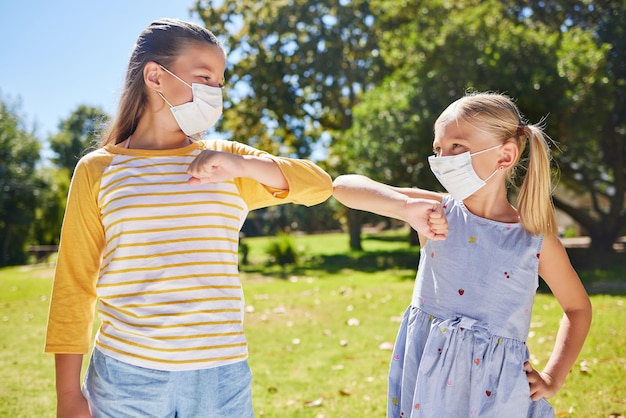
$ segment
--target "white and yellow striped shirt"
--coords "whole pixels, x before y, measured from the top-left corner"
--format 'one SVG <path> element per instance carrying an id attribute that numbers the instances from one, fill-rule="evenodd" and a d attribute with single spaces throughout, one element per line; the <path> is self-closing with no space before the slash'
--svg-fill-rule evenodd
<path id="1" fill-rule="evenodd" d="M 94 343 L 98 349 L 111 357 L 142 367 L 163 370 L 186 370 L 214 367 L 240 361 L 247 357 L 247 345 L 243 330 L 243 294 L 238 275 L 238 246 L 239 232 L 249 210 L 272 205 L 291 202 L 310 206 L 326 200 L 332 194 L 332 182 L 328 175 L 310 161 L 275 157 L 236 142 L 217 140 L 198 142 L 177 150 L 139 150 L 108 146 L 91 153 L 81 159 L 73 177 L 64 219 L 50 308 L 45 351 L 52 353 L 84 353 L 88 352 L 96 300 L 101 324 Z M 202 149 L 267 156 L 275 161 L 289 183 L 289 191 L 272 190 L 250 179 L 240 178 L 225 183 L 188 185 L 187 167 Z"/>

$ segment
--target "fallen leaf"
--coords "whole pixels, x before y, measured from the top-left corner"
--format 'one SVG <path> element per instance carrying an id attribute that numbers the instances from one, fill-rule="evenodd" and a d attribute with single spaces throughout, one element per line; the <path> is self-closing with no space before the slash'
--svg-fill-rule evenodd
<path id="1" fill-rule="evenodd" d="M 588 374 L 589 372 L 589 364 L 588 362 L 583 360 L 579 364 L 579 369 L 580 373 L 584 374 Z"/>
<path id="2" fill-rule="evenodd" d="M 379 349 L 382 350 L 387 350 L 392 351 L 394 347 L 394 344 L 390 342 L 382 342 L 381 344 L 380 342 Z"/>
<path id="3" fill-rule="evenodd" d="M 316 407 L 321 406 L 323 402 L 323 397 L 322 399 L 321 397 L 317 399 L 312 401 L 306 402 L 304 404 L 305 407 Z"/>
<path id="4" fill-rule="evenodd" d="M 351 396 L 351 392 L 350 394 L 349 390 L 345 389 L 340 389 L 339 392 L 340 395 L 345 396 Z"/>
<path id="5" fill-rule="evenodd" d="M 350 318 L 349 320 L 348 318 L 347 325 L 350 326 L 358 326 L 360 325 L 360 321 L 356 318 Z"/>

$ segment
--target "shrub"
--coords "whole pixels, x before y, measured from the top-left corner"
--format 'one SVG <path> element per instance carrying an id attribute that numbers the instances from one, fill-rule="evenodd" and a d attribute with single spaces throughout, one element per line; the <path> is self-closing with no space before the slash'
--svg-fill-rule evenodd
<path id="1" fill-rule="evenodd" d="M 266 251 L 269 257 L 268 263 L 273 264 L 285 265 L 289 264 L 297 264 L 298 259 L 298 255 L 295 242 L 292 236 L 289 234 L 280 232 L 269 244 Z"/>

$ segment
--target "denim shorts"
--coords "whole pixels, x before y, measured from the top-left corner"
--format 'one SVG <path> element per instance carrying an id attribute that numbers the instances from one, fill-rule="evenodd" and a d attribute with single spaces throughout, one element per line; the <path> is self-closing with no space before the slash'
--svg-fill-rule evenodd
<path id="1" fill-rule="evenodd" d="M 251 373 L 247 361 L 243 361 L 228 365 L 207 369 L 174 372 L 148 369 L 128 364 L 109 357 L 94 348 L 83 386 L 83 392 L 88 401 L 93 418 L 155 417 L 190 418 L 194 417 L 221 418 L 241 417 L 246 418 L 253 417 L 251 393 Z"/>

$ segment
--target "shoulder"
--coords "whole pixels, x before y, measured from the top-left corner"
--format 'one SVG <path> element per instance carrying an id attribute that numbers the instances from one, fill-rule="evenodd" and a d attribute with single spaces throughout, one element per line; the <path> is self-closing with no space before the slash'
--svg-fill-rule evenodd
<path id="1" fill-rule="evenodd" d="M 92 173 L 99 172 L 103 171 L 106 166 L 109 165 L 114 156 L 107 148 L 99 148 L 89 152 L 80 158 L 76 166 L 75 172 L 87 172 Z"/>
<path id="2" fill-rule="evenodd" d="M 559 238 L 556 235 L 553 234 L 544 236 L 541 245 L 541 249 L 539 255 L 539 274 L 543 276 L 549 276 L 558 274 L 559 271 L 562 272 L 571 270 L 572 268 L 570 260 L 565 248 Z"/>

